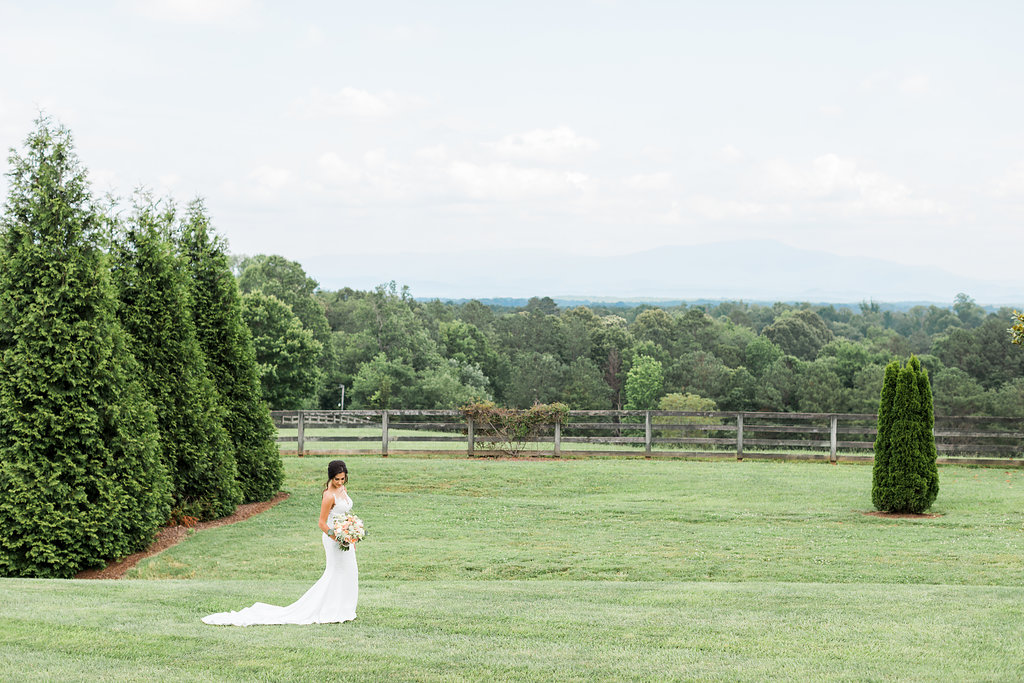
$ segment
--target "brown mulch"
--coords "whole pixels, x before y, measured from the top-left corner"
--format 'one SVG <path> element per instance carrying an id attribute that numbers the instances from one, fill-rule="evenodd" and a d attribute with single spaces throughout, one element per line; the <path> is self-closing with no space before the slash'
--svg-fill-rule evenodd
<path id="1" fill-rule="evenodd" d="M 936 513 L 894 513 L 878 511 L 862 511 L 862 515 L 885 518 L 898 519 L 928 519 L 941 517 L 943 515 Z"/>
<path id="2" fill-rule="evenodd" d="M 290 494 L 280 491 L 275 497 L 267 501 L 239 505 L 232 515 L 210 521 L 198 523 L 191 527 L 181 525 L 164 527 L 158 532 L 155 540 L 146 550 L 135 553 L 119 561 L 112 563 L 101 569 L 86 570 L 75 575 L 74 579 L 122 579 L 127 571 L 143 559 L 155 555 L 185 539 L 193 531 L 217 527 L 238 522 L 265 511 L 288 498 Z"/>

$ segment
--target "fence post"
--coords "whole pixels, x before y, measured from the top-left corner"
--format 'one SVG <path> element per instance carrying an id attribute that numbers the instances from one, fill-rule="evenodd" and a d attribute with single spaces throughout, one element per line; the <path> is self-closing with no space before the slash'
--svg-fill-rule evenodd
<path id="1" fill-rule="evenodd" d="M 743 421 L 744 417 L 742 413 L 737 413 L 737 460 L 743 460 Z"/>
<path id="2" fill-rule="evenodd" d="M 650 455 L 652 444 L 652 429 L 651 414 L 649 410 L 645 412 L 645 452 Z"/>
<path id="3" fill-rule="evenodd" d="M 389 421 L 388 411 L 383 409 L 382 414 L 382 457 L 388 457 L 389 429 L 388 425 Z"/>
<path id="4" fill-rule="evenodd" d="M 830 463 L 837 464 L 837 428 L 838 416 L 834 414 L 830 416 Z"/>
<path id="5" fill-rule="evenodd" d="M 300 410 L 298 411 L 297 426 L 297 455 L 301 458 L 304 454 L 304 411 Z"/>
<path id="6" fill-rule="evenodd" d="M 554 426 L 554 457 L 560 457 L 561 447 L 561 427 L 560 422 L 555 421 Z"/>
<path id="7" fill-rule="evenodd" d="M 472 417 L 467 417 L 467 456 L 474 456 L 475 440 L 474 422 Z"/>

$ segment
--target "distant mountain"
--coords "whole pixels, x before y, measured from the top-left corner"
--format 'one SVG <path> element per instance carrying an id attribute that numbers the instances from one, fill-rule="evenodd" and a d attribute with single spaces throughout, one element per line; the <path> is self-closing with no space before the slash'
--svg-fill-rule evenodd
<path id="1" fill-rule="evenodd" d="M 319 281 L 323 289 L 355 288 L 366 289 L 391 280 L 409 287 L 416 298 L 470 299 L 542 296 L 575 301 L 661 299 L 676 301 L 711 300 L 854 302 L 867 300 L 951 303 L 958 292 L 965 292 L 980 304 L 1011 305 L 1024 303 L 1024 288 L 1017 283 L 961 277 L 938 267 L 923 265 L 909 266 L 880 259 L 839 255 L 792 247 L 768 240 L 665 247 L 607 257 L 542 253 L 525 250 L 376 255 L 320 256 L 302 260 L 307 272 Z"/>

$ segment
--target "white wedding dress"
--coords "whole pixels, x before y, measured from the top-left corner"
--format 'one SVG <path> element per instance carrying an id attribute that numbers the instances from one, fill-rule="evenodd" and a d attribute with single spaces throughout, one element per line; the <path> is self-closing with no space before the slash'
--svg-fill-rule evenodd
<path id="1" fill-rule="evenodd" d="M 250 607 L 237 611 L 217 613 L 205 617 L 201 620 L 207 624 L 245 626 L 261 624 L 305 624 L 343 622 L 355 619 L 358 596 L 358 570 L 354 546 L 345 551 L 341 550 L 337 541 L 322 533 L 322 542 L 326 555 L 326 568 L 320 579 L 295 602 L 287 606 L 277 606 L 258 602 Z M 335 494 L 335 503 L 328 516 L 327 525 L 332 528 L 336 518 L 346 515 L 353 507 L 352 501 L 347 495 L 340 501 Z"/>

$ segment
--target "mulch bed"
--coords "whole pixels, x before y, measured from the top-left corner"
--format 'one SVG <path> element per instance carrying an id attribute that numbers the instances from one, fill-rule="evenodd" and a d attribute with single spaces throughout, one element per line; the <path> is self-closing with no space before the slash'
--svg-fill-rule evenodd
<path id="1" fill-rule="evenodd" d="M 876 511 L 863 511 L 862 514 L 868 516 L 896 519 L 927 519 L 940 517 L 943 515 L 936 513 L 895 513 Z"/>
<path id="2" fill-rule="evenodd" d="M 205 522 L 201 522 L 191 527 L 181 525 L 164 527 L 158 532 L 155 540 L 146 550 L 135 553 L 122 560 L 112 563 L 101 569 L 86 570 L 75 575 L 75 579 L 122 579 L 127 571 L 143 559 L 153 556 L 185 539 L 193 531 L 217 527 L 238 522 L 269 509 L 289 497 L 288 493 L 280 492 L 271 500 L 239 505 L 232 515 Z"/>

